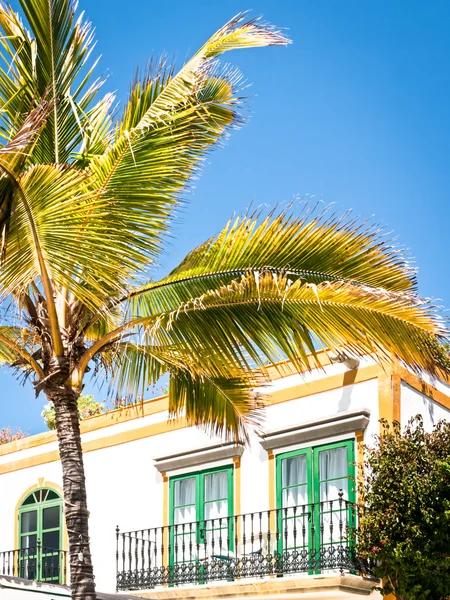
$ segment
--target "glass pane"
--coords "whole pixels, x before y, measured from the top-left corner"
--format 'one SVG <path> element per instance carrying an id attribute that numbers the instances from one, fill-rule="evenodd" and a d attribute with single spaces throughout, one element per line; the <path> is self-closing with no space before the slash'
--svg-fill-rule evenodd
<path id="1" fill-rule="evenodd" d="M 59 553 L 51 555 L 42 557 L 42 577 L 47 580 L 51 579 L 53 580 L 58 578 L 59 574 Z"/>
<path id="2" fill-rule="evenodd" d="M 59 499 L 59 497 L 57 493 L 52 490 L 48 490 L 47 496 L 46 498 L 47 502 L 48 500 Z"/>
<path id="3" fill-rule="evenodd" d="M 299 485 L 300 484 L 307 484 L 307 461 L 305 454 L 287 458 L 282 461 L 282 487 Z"/>
<path id="4" fill-rule="evenodd" d="M 339 493 L 342 489 L 343 495 L 343 499 L 348 501 L 348 485 L 349 481 L 348 478 L 343 478 L 330 481 L 320 482 L 320 502 L 333 501 L 332 506 L 323 506 L 324 510 L 330 509 L 334 510 L 339 508 Z"/>
<path id="5" fill-rule="evenodd" d="M 191 478 L 188 478 L 175 481 L 174 488 L 174 506 L 176 507 L 186 505 L 195 504 L 196 481 L 195 477 Z"/>
<path id="6" fill-rule="evenodd" d="M 348 515 L 347 511 L 344 510 L 339 512 L 326 513 L 321 516 L 323 526 L 322 543 L 328 544 L 329 543 L 342 543 L 346 544 L 348 534 L 347 527 Z"/>
<path id="7" fill-rule="evenodd" d="M 37 531 L 37 510 L 29 511 L 21 514 L 21 533 L 25 533 Z"/>
<path id="8" fill-rule="evenodd" d="M 308 503 L 308 495 L 307 484 L 302 486 L 288 488 L 283 490 L 283 507 L 289 507 L 294 506 L 303 505 Z"/>
<path id="9" fill-rule="evenodd" d="M 34 493 L 35 497 L 37 502 L 40 502 L 41 500 L 41 491 L 39 490 L 35 492 Z"/>
<path id="10" fill-rule="evenodd" d="M 196 537 L 196 533 L 191 533 L 184 535 L 178 535 L 174 536 L 174 546 L 175 562 L 190 562 L 196 559 L 198 555 L 197 548 Z"/>
<path id="11" fill-rule="evenodd" d="M 346 477 L 348 474 L 348 466 L 347 447 L 340 447 L 322 451 L 319 452 L 319 478 L 321 481 L 329 479 Z"/>
<path id="12" fill-rule="evenodd" d="M 42 540 L 43 550 L 45 553 L 45 549 L 59 549 L 59 530 L 55 531 L 47 532 L 43 533 Z"/>
<path id="13" fill-rule="evenodd" d="M 208 554 L 212 556 L 226 556 L 228 553 L 227 541 L 228 539 L 228 528 L 218 529 L 218 528 L 212 531 L 206 531 L 205 536 L 206 546 L 208 550 Z M 257 543 L 255 540 L 255 550 L 257 547 Z"/>
<path id="14" fill-rule="evenodd" d="M 37 536 L 35 535 L 24 535 L 26 536 L 21 536 L 21 549 L 26 551 L 21 553 L 24 556 L 29 556 L 30 554 L 34 554 L 35 550 L 36 550 L 37 540 Z"/>
<path id="15" fill-rule="evenodd" d="M 174 509 L 174 525 L 178 524 L 189 523 L 196 521 L 196 514 L 195 505 L 191 506 L 188 506 Z"/>
<path id="16" fill-rule="evenodd" d="M 309 521 L 302 517 L 283 520 L 282 534 L 283 536 L 283 546 L 287 549 L 298 548 L 302 548 L 308 545 Z"/>
<path id="17" fill-rule="evenodd" d="M 35 502 L 34 494 L 30 494 L 25 500 L 22 504 L 23 505 L 27 505 L 34 504 Z"/>
<path id="18" fill-rule="evenodd" d="M 221 500 L 223 501 L 210 502 L 205 504 L 205 519 L 209 520 L 212 519 L 217 519 L 225 517 L 228 517 L 228 500 Z M 219 526 L 219 521 L 216 523 L 214 523 L 214 526 Z M 209 526 L 212 525 L 207 523 L 207 527 L 211 527 Z"/>
<path id="19" fill-rule="evenodd" d="M 19 577 L 27 579 L 36 579 L 36 559 L 26 559 L 19 562 Z"/>
<path id="20" fill-rule="evenodd" d="M 45 530 L 59 527 L 60 523 L 60 506 L 54 506 L 56 507 L 44 508 L 43 513 L 43 529 Z"/>
<path id="21" fill-rule="evenodd" d="M 221 472 L 213 473 L 205 475 L 205 500 L 208 501 L 220 499 L 228 498 L 228 472 L 224 471 Z"/>

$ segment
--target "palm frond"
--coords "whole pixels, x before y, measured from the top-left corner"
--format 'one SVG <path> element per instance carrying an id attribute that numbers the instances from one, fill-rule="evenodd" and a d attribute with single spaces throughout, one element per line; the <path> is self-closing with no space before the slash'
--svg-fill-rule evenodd
<path id="1" fill-rule="evenodd" d="M 229 221 L 221 232 L 188 254 L 182 262 L 163 280 L 147 284 L 132 291 L 124 301 L 129 301 L 129 315 L 139 316 L 141 310 L 148 315 L 173 309 L 191 299 L 223 286 L 242 275 L 269 271 L 277 275 L 288 274 L 291 279 L 300 279 L 304 282 L 318 284 L 325 281 L 353 282 L 370 287 L 380 287 L 393 292 L 408 291 L 413 293 L 417 286 L 415 270 L 400 250 L 396 248 L 377 226 L 367 223 L 361 225 L 349 214 L 339 217 L 328 209 L 322 210 L 306 203 L 300 215 L 282 210 L 264 212 L 260 210 Z"/>
<path id="2" fill-rule="evenodd" d="M 242 441 L 246 443 L 249 441 L 249 432 L 259 430 L 263 420 L 260 403 L 253 393 L 249 380 L 244 376 L 240 378 L 216 378 L 204 376 L 200 376 L 186 370 L 172 371 L 169 384 L 169 413 L 176 417 L 184 416 L 189 424 L 197 426 L 205 430 L 210 434 L 234 441 Z"/>
<path id="3" fill-rule="evenodd" d="M 147 75 L 134 87 L 115 141 L 102 156 L 92 158 L 90 167 L 94 173 L 99 197 L 108 203 L 109 236 L 118 248 L 132 248 L 135 252 L 135 271 L 141 270 L 158 254 L 163 236 L 170 224 L 172 214 L 179 202 L 179 196 L 198 169 L 207 152 L 227 131 L 229 127 L 240 122 L 239 76 L 228 68 L 224 71 L 210 59 L 214 56 L 234 48 L 286 43 L 287 39 L 270 28 L 254 22 L 239 24 L 242 18 L 231 22 L 213 37 L 175 77 L 171 77 L 171 68 L 166 66 L 151 80 Z M 92 210 L 90 221 L 103 218 L 104 206 L 97 212 Z"/>
<path id="4" fill-rule="evenodd" d="M 14 192 L 17 185 L 16 177 L 19 177 L 21 170 L 25 164 L 37 135 L 42 128 L 47 118 L 52 105 L 43 98 L 37 107 L 32 109 L 14 137 L 5 145 L 0 148 L 0 196 L 1 200 L 0 211 L 0 224 L 1 244 L 0 257 L 2 262 L 5 257 L 10 217 L 13 206 Z"/>
<path id="5" fill-rule="evenodd" d="M 21 329 L 14 326 L 0 326 L 0 365 L 8 365 L 21 371 L 28 372 L 34 371 L 36 375 L 40 376 L 43 374 L 43 370 L 35 358 L 34 355 L 38 347 L 34 342 L 34 338 L 31 332 L 25 328 Z"/>
<path id="6" fill-rule="evenodd" d="M 144 319 L 143 314 L 136 323 L 147 328 L 153 342 L 159 344 L 178 344 L 190 349 L 191 353 L 211 351 L 221 353 L 238 368 L 250 368 L 253 363 L 263 369 L 266 361 L 275 362 L 288 357 L 299 369 L 307 364 L 306 354 L 319 345 L 326 347 L 341 347 L 358 356 L 373 353 L 390 360 L 392 354 L 414 368 L 434 372 L 436 368 L 436 355 L 433 344 L 436 339 L 445 336 L 445 327 L 436 315 L 433 306 L 408 293 L 389 292 L 383 289 L 345 282 L 306 283 L 267 271 L 258 274 L 252 273 L 180 306 L 177 310 Z"/>
<path id="7" fill-rule="evenodd" d="M 20 358 L 20 354 L 18 348 L 22 346 L 22 342 L 19 329 L 15 327 L 5 326 L 0 326 L 0 364 L 13 364 Z"/>
<path id="8" fill-rule="evenodd" d="M 16 181 L 14 192 L 14 210 L 11 220 L 8 251 L 0 276 L 0 282 L 3 296 L 24 291 L 28 284 L 40 279 L 44 267 L 56 285 L 71 290 L 75 297 L 96 310 L 104 301 L 105 289 L 118 290 L 114 276 L 106 268 L 104 273 L 112 278 L 108 281 L 101 275 L 102 259 L 98 252 L 96 240 L 104 239 L 103 232 L 84 226 L 89 212 L 89 174 L 71 168 L 51 165 L 36 165 L 24 172 Z M 97 272 L 89 269 L 93 262 L 97 264 Z"/>
<path id="9" fill-rule="evenodd" d="M 75 166 L 81 168 L 88 167 L 93 157 L 104 153 L 110 144 L 113 138 L 112 126 L 113 122 L 113 109 L 115 98 L 114 94 L 108 93 L 97 103 L 85 113 L 77 106 L 74 107 L 79 121 L 79 125 L 82 132 L 82 142 L 79 151 L 74 154 Z"/>
<path id="10" fill-rule="evenodd" d="M 92 25 L 75 16 L 75 3 L 70 0 L 38 0 L 31 2 L 21 0 L 20 4 L 26 17 L 29 30 L 14 11 L 4 3 L 0 3 L 0 46 L 3 51 L 0 57 L 4 65 L 0 72 L 0 130 L 7 140 L 20 127 L 34 98 L 40 99 L 48 89 L 52 103 L 52 111 L 34 149 L 33 157 L 35 163 L 67 162 L 72 152 L 81 142 L 82 134 L 77 117 L 73 110 L 73 103 L 77 103 L 80 110 L 87 111 L 102 82 L 94 81 L 91 85 L 92 68 L 85 70 L 94 44 Z"/>

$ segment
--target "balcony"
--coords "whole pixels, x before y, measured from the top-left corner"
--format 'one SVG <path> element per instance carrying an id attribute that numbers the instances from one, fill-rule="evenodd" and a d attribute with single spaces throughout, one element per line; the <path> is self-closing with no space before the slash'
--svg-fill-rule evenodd
<path id="1" fill-rule="evenodd" d="M 116 562 L 117 578 L 117 590 L 135 590 L 152 589 L 161 586 L 173 586 L 211 583 L 217 581 L 234 582 L 241 579 L 275 577 L 294 574 L 310 575 L 325 574 L 350 574 L 370 576 L 370 564 L 356 555 L 354 544 L 357 527 L 357 506 L 344 500 L 341 494 L 338 500 L 210 519 L 128 532 L 116 531 L 117 543 Z"/>
<path id="2" fill-rule="evenodd" d="M 65 584 L 67 579 L 67 552 L 62 550 L 47 548 L 39 544 L 35 547 L 32 547 L 0 552 L 0 575 L 12 576 L 42 582 L 50 583 Z"/>

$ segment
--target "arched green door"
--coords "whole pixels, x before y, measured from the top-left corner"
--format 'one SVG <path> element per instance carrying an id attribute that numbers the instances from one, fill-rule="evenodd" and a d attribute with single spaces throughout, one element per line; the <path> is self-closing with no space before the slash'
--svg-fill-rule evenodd
<path id="1" fill-rule="evenodd" d="M 62 511 L 62 499 L 56 491 L 48 488 L 40 488 L 30 493 L 23 501 L 19 510 L 19 550 L 18 569 L 20 577 L 42 581 L 62 583 L 63 570 L 62 533 L 63 516 Z"/>

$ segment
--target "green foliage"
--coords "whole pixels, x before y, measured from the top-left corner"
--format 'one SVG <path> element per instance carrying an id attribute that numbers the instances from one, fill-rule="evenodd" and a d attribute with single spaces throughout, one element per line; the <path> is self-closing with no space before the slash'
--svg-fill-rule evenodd
<path id="1" fill-rule="evenodd" d="M 90 395 L 80 395 L 78 402 L 79 418 L 81 420 L 101 414 L 107 409 L 103 402 L 98 402 L 94 400 L 94 396 Z M 55 415 L 55 411 L 53 403 L 50 403 L 45 406 L 41 414 L 49 429 L 53 430 L 56 429 Z"/>
<path id="2" fill-rule="evenodd" d="M 4 444 L 20 439 L 24 438 L 28 436 L 28 432 L 23 432 L 18 428 L 12 428 L 11 426 L 7 426 L 0 429 L 0 445 Z"/>
<path id="3" fill-rule="evenodd" d="M 450 596 L 450 423 L 440 421 L 432 433 L 425 433 L 422 417 L 418 416 L 411 420 L 402 432 L 397 422 L 391 427 L 383 421 L 383 433 L 377 437 L 375 447 L 365 447 L 365 481 L 359 485 L 366 507 L 360 521 L 359 551 L 362 556 L 374 560 L 374 574 L 383 579 L 382 595 L 393 593 L 403 600 L 442 600 Z"/>

